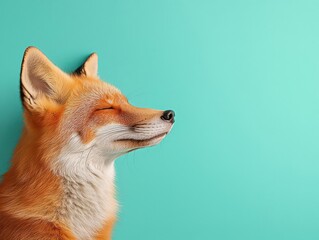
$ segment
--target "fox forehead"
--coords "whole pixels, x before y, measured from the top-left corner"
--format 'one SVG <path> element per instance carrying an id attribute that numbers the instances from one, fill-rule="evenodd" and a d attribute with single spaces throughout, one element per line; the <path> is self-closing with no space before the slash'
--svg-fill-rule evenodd
<path id="1" fill-rule="evenodd" d="M 72 79 L 74 84 L 71 85 L 70 98 L 71 102 L 75 98 L 81 99 L 86 98 L 86 100 L 90 99 L 97 100 L 101 98 L 107 99 L 108 100 L 110 104 L 115 101 L 119 101 L 125 99 L 126 99 L 119 89 L 114 86 L 99 79 L 100 78 L 81 76 L 71 76 Z"/>

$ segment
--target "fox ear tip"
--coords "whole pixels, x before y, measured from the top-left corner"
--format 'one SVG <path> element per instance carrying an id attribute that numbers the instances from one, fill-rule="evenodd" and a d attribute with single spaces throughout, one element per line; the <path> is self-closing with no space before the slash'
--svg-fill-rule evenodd
<path id="1" fill-rule="evenodd" d="M 87 63 L 89 59 L 91 61 L 94 60 L 97 62 L 98 60 L 98 54 L 96 52 L 92 52 L 87 59 L 86 61 Z"/>
<path id="2" fill-rule="evenodd" d="M 94 52 L 90 54 L 81 66 L 76 69 L 73 73 L 73 74 L 78 75 L 94 76 L 95 77 L 97 76 L 98 66 L 98 56 L 96 52 Z"/>
<path id="3" fill-rule="evenodd" d="M 27 47 L 26 46 L 25 52 L 33 49 L 37 49 L 35 46 L 31 45 Z"/>
<path id="4" fill-rule="evenodd" d="M 41 50 L 34 46 L 28 46 L 25 50 L 23 56 L 21 66 L 21 71 L 23 70 L 24 66 L 29 60 L 34 61 L 34 59 L 46 59 L 46 57 Z"/>
<path id="5" fill-rule="evenodd" d="M 33 46 L 29 46 L 25 49 L 24 54 L 25 57 L 28 53 L 37 52 L 41 52 L 37 47 Z"/>

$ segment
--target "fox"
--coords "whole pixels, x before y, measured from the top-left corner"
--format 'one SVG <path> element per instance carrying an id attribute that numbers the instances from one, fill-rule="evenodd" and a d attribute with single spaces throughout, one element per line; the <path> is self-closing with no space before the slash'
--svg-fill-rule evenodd
<path id="1" fill-rule="evenodd" d="M 118 205 L 116 197 L 114 162 L 118 157 L 135 150 L 156 145 L 162 141 L 171 130 L 175 121 L 175 114 L 173 110 L 158 110 L 133 106 L 122 92 L 114 86 L 100 79 L 98 75 L 98 54 L 92 53 L 81 66 L 71 73 L 64 72 L 47 58 L 38 48 L 31 46 L 25 50 L 22 61 L 20 73 L 20 95 L 23 109 L 24 125 L 21 136 L 13 153 L 9 170 L 3 175 L 0 185 L 0 240 L 111 240 L 112 232 L 117 219 Z"/>

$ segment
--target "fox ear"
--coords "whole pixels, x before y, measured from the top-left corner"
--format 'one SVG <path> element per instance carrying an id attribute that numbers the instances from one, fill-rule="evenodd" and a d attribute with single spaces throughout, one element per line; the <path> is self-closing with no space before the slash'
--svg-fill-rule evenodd
<path id="1" fill-rule="evenodd" d="M 83 75 L 91 77 L 97 77 L 98 75 L 98 56 L 96 53 L 92 53 L 85 61 L 82 65 L 73 72 L 73 74 L 79 75 Z"/>
<path id="2" fill-rule="evenodd" d="M 29 109 L 35 108 L 38 103 L 38 100 L 43 96 L 51 100 L 53 100 L 59 103 L 63 102 L 66 95 L 65 93 L 69 90 L 68 84 L 70 83 L 71 79 L 67 74 L 63 72 L 48 59 L 41 51 L 34 47 L 28 47 L 25 51 L 22 62 L 21 70 L 20 75 L 20 92 L 21 98 L 23 105 Z"/>

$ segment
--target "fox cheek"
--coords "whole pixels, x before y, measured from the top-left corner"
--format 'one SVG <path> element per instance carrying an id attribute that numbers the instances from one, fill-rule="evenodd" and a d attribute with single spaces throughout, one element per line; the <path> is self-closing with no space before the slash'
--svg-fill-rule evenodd
<path id="1" fill-rule="evenodd" d="M 83 144 L 87 144 L 91 142 L 91 141 L 95 139 L 96 135 L 92 129 L 85 129 L 79 132 L 78 133 Z"/>

